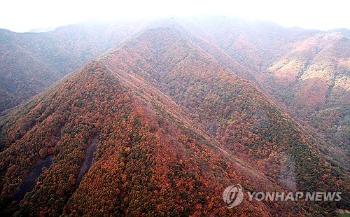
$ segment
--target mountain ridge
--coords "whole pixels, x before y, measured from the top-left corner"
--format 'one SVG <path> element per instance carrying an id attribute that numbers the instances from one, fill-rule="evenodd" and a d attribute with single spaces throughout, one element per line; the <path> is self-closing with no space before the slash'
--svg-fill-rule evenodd
<path id="1" fill-rule="evenodd" d="M 239 62 L 231 64 L 229 58 L 220 61 L 226 54 L 223 50 L 193 37 L 183 29 L 172 26 L 148 29 L 140 33 L 68 76 L 40 95 L 14 109 L 0 119 L 0 142 L 1 146 L 0 177 L 1 194 L 0 207 L 5 214 L 52 215 L 88 215 L 99 214 L 140 216 L 145 215 L 243 215 L 262 216 L 293 215 L 332 215 L 337 208 L 346 208 L 349 202 L 349 172 L 326 157 L 335 157 L 321 149 L 322 139 L 308 132 L 276 103 L 253 79 L 241 79 L 244 66 L 233 72 Z M 343 200 L 338 203 L 314 203 L 308 204 L 301 202 L 280 203 L 249 201 L 232 210 L 227 209 L 222 200 L 222 193 L 225 187 L 238 182 L 249 191 L 343 191 Z M 41 172 L 30 189 L 16 202 L 13 197 L 41 161 L 52 157 L 52 163 Z M 93 157 L 86 173 L 79 175 L 90 149 Z"/>
<path id="2" fill-rule="evenodd" d="M 51 100 L 49 105 L 56 106 L 58 102 L 60 105 L 55 110 L 55 114 L 58 111 L 64 111 L 63 115 L 67 114 L 67 108 L 71 107 L 70 102 L 62 104 L 61 99 L 66 99 L 66 94 L 71 95 L 77 91 L 88 96 L 91 94 L 96 94 L 101 103 L 94 105 L 94 103 L 89 103 L 90 105 L 84 105 L 84 110 L 92 106 L 107 104 L 100 109 L 92 109 L 93 113 L 89 112 L 84 114 L 85 118 L 88 118 L 84 121 L 80 118 L 79 104 L 78 104 L 80 97 L 74 97 L 73 101 L 78 107 L 69 109 L 72 113 L 72 118 L 67 117 L 64 127 L 66 130 L 60 130 L 61 132 L 60 138 L 66 138 L 63 140 L 59 139 L 57 144 L 53 146 L 54 161 L 53 165 L 42 175 L 32 192 L 30 192 L 30 198 L 28 194 L 20 204 L 21 208 L 21 213 L 30 213 L 34 214 L 40 208 L 42 214 L 53 214 L 60 210 L 65 213 L 76 215 L 85 213 L 86 214 L 99 213 L 101 208 L 105 207 L 107 202 L 109 203 L 117 198 L 124 198 L 124 201 L 117 202 L 114 206 L 119 207 L 120 210 L 109 210 L 103 209 L 105 213 L 123 213 L 126 215 L 136 215 L 142 213 L 154 212 L 159 214 L 182 213 L 205 213 L 210 211 L 210 213 L 228 213 L 230 211 L 224 207 L 221 208 L 217 206 L 221 203 L 221 188 L 219 189 L 214 188 L 217 193 L 213 194 L 210 193 L 211 198 L 202 199 L 204 204 L 193 206 L 192 202 L 187 205 L 183 204 L 179 207 L 175 206 L 179 201 L 189 202 L 189 199 L 182 199 L 178 198 L 178 193 L 171 193 L 175 190 L 168 189 L 162 194 L 166 202 L 163 206 L 160 199 L 150 199 L 147 197 L 154 198 L 153 194 L 147 193 L 148 190 L 142 191 L 139 187 L 135 187 L 141 193 L 134 194 L 123 192 L 128 189 L 134 189 L 134 187 L 127 185 L 125 187 L 121 186 L 120 190 L 114 191 L 112 198 L 103 192 L 113 186 L 118 186 L 118 184 L 107 178 L 114 173 L 118 172 L 118 177 L 114 180 L 121 180 L 119 182 L 127 184 L 129 182 L 133 183 L 135 178 L 144 184 L 155 181 L 147 181 L 143 177 L 136 174 L 145 174 L 148 169 L 137 162 L 143 159 L 147 161 L 142 163 L 148 166 L 147 159 L 159 159 L 162 163 L 157 163 L 158 167 L 150 167 L 160 171 L 159 175 L 156 175 L 157 179 L 165 179 L 163 182 L 170 179 L 163 176 L 168 173 L 166 171 L 171 168 L 175 169 L 179 167 L 181 176 L 177 177 L 176 172 L 171 172 L 172 176 L 175 174 L 174 180 L 179 180 L 181 185 L 172 187 L 183 193 L 184 190 L 180 190 L 182 185 L 188 190 L 185 191 L 193 191 L 188 179 L 193 179 L 197 176 L 192 177 L 192 175 L 187 178 L 187 174 L 202 174 L 194 170 L 194 166 L 198 160 L 203 163 L 210 159 L 210 163 L 204 173 L 208 175 L 201 175 L 197 178 L 201 177 L 197 184 L 204 182 L 203 178 L 209 182 L 203 190 L 197 187 L 195 192 L 191 196 L 187 193 L 185 193 L 196 201 L 203 197 L 197 194 L 200 192 L 205 195 L 209 193 L 211 188 L 219 183 L 213 184 L 215 183 L 209 184 L 210 175 L 209 174 L 212 169 L 210 165 L 216 164 L 215 161 L 225 162 L 221 153 L 220 149 L 214 149 L 204 143 L 200 142 L 206 140 L 203 138 L 189 136 L 194 133 L 184 131 L 189 138 L 187 139 L 181 137 L 177 138 L 177 134 L 184 130 L 177 129 L 173 123 L 176 123 L 176 121 L 169 122 L 165 119 L 157 123 L 153 111 L 148 108 L 140 105 L 147 103 L 147 100 L 137 101 L 132 102 L 134 97 L 139 98 L 138 96 L 130 96 L 131 98 L 127 97 L 130 92 L 123 88 L 118 87 L 118 80 L 114 81 L 114 73 L 112 74 L 104 69 L 107 69 L 97 61 L 87 66 L 84 70 L 87 70 L 85 75 L 89 77 L 84 78 L 81 74 L 75 74 L 73 78 L 69 78 L 60 85 L 64 85 L 64 90 L 72 89 L 71 93 L 65 93 L 61 91 L 59 91 L 61 87 L 49 95 L 56 95 L 55 98 L 48 98 L 44 96 L 43 100 Z M 95 158 L 95 162 L 89 171 L 81 181 L 77 190 L 72 194 L 69 189 L 75 184 L 70 180 L 75 180 L 74 175 L 67 176 L 63 174 L 72 173 L 72 168 L 77 168 L 77 166 L 71 167 L 76 164 L 72 157 L 76 155 L 81 159 L 82 155 L 77 154 L 82 152 L 80 146 L 84 147 L 84 145 L 79 137 L 89 139 L 96 129 L 99 135 L 100 133 L 97 151 Z M 117 113 L 113 111 L 111 100 L 108 93 L 111 86 L 109 85 L 105 86 L 102 82 L 106 81 L 114 83 L 114 87 L 118 94 L 117 97 L 120 94 L 124 94 L 124 98 L 120 98 L 119 102 L 113 105 L 120 107 L 116 111 L 121 111 L 120 115 L 127 111 L 131 113 L 129 117 L 123 121 L 123 118 L 110 118 L 106 119 L 100 118 L 96 119 L 95 116 L 96 112 L 111 112 L 117 115 Z M 226 179 L 227 184 L 232 181 L 238 179 L 242 182 L 247 183 L 242 178 L 238 178 L 243 175 L 236 174 L 237 169 L 226 168 L 228 171 L 219 170 L 217 175 L 224 176 L 228 175 L 232 178 Z M 235 213 L 244 212 L 246 206 L 249 206 L 249 210 L 256 209 L 260 210 L 258 215 L 260 216 L 265 212 L 271 212 L 274 210 L 268 211 L 271 208 L 266 208 L 266 206 L 258 203 L 259 204 L 250 205 L 246 204 L 236 211 Z M 0 153 L 2 155 L 2 159 L 11 159 L 5 155 L 19 149 L 14 148 L 20 144 L 13 144 Z M 55 129 L 49 125 L 50 122 L 54 124 L 57 121 L 61 118 L 50 115 L 51 121 L 45 120 L 46 126 L 42 129 Z M 112 137 L 108 132 L 109 126 L 117 127 L 119 133 L 112 133 L 118 137 L 114 138 L 115 142 L 109 141 Z M 72 197 L 67 199 L 67 204 L 63 210 L 58 199 L 64 195 L 72 195 Z M 160 146 L 153 146 L 153 143 L 148 143 L 148 146 L 143 147 L 144 142 L 149 140 L 146 138 L 160 139 Z M 58 190 L 53 184 L 51 187 L 50 183 L 57 183 L 57 181 L 67 179 L 63 177 L 69 178 L 65 185 L 60 184 L 60 188 Z M 142 196 L 137 204 L 128 204 L 127 195 L 132 198 L 138 197 Z M 86 81 L 89 81 L 92 86 L 93 84 L 91 91 L 82 90 L 77 84 L 86 86 Z M 12 172 L 26 167 L 17 167 L 7 171 L 7 177 L 11 174 L 15 175 L 18 172 Z M 95 186 L 94 189 L 99 189 L 99 191 L 87 191 L 91 193 L 87 194 L 85 189 L 91 185 Z M 129 172 L 124 175 L 117 169 L 120 167 L 125 167 Z M 139 154 L 133 157 L 127 157 L 137 154 L 139 150 L 142 154 L 144 149 L 147 158 L 139 158 L 143 156 Z M 164 172 L 161 168 L 175 160 L 176 164 L 168 168 L 168 166 L 164 168 Z M 205 154 L 206 153 L 211 156 L 210 158 L 206 157 L 202 160 L 196 159 Z M 6 182 L 10 181 L 10 179 L 2 179 L 2 186 L 7 186 Z M 237 165 L 226 161 L 227 166 L 229 167 L 233 166 L 237 168 Z M 107 124 L 107 120 L 119 122 L 119 124 Z M 2 197 L 10 190 L 6 188 L 2 190 Z M 160 134 L 156 137 L 152 137 L 154 129 Z M 123 163 L 122 158 L 128 159 L 133 163 L 128 164 L 127 162 Z M 102 79 L 100 83 L 95 83 L 93 79 L 96 75 L 96 79 Z M 101 200 L 97 201 L 93 198 L 99 198 L 102 193 L 103 203 L 101 203 Z M 8 160 L 3 160 L 0 166 L 2 172 L 4 168 L 4 164 L 2 164 Z M 152 151 L 165 149 L 158 155 Z M 153 203 L 159 204 L 157 209 L 151 207 Z M 49 200 L 49 196 L 52 198 L 49 206 L 45 201 Z M 190 150 L 196 150 L 197 154 L 192 155 Z M 132 133 L 129 138 L 125 133 L 129 131 Z M 75 143 L 74 147 L 69 145 L 68 141 Z M 158 124 L 161 124 L 160 131 L 156 130 Z M 130 105 L 121 102 L 123 101 L 128 102 L 129 99 L 131 103 Z M 155 185 L 164 188 L 168 185 L 161 184 L 163 185 Z M 114 145 L 116 140 L 120 142 L 118 146 Z M 104 88 L 107 88 L 105 93 L 100 91 Z M 142 130 L 142 132 L 135 134 L 138 130 L 136 129 Z M 266 178 L 266 182 L 271 185 L 270 181 Z M 180 180 L 185 178 L 183 185 Z M 144 204 L 148 204 L 151 206 L 146 210 L 144 209 L 149 206 Z M 46 137 L 50 135 L 49 133 L 44 133 Z M 17 153 L 17 156 L 22 156 L 22 153 Z M 28 136 L 24 136 L 23 138 L 31 139 Z M 73 134 L 77 130 L 77 137 Z M 37 150 L 41 150 L 44 148 L 34 148 Z M 166 156 L 173 156 L 168 160 Z M 138 142 L 140 142 L 141 147 L 137 146 Z M 118 194 L 127 194 L 122 197 Z M 139 171 L 140 173 L 135 173 L 131 171 Z M 53 147 L 46 143 L 45 146 Z M 189 156 L 194 159 L 189 161 Z M 253 178 L 248 183 L 252 184 Z M 188 207 L 184 211 L 182 207 Z M 74 111 L 79 113 L 75 116 Z M 103 98 L 109 100 L 104 102 Z M 170 138 L 167 134 L 173 135 Z M 60 167 L 66 168 L 63 171 Z M 91 75 L 86 75 L 87 73 L 92 73 Z M 183 148 L 188 151 L 183 152 Z M 34 156 L 38 157 L 38 152 Z M 177 202 L 172 202 L 175 198 Z M 83 101 L 83 103 L 88 103 L 87 101 Z M 67 130 L 71 128 L 70 133 Z M 101 140 L 107 140 L 101 143 Z M 181 146 L 172 146 L 176 144 Z M 207 203 L 212 203 L 212 205 L 208 205 Z M 107 79 L 103 78 L 107 75 Z M 67 137 L 71 133 L 71 137 Z M 122 140 L 118 140 L 119 136 Z M 196 141 L 200 141 L 199 145 Z M 35 145 L 35 143 L 27 143 Z M 137 168 L 141 168 L 140 172 Z M 51 192 L 48 194 L 43 192 Z M 222 167 L 220 162 L 219 167 Z M 141 128 L 136 127 L 140 125 Z M 32 130 L 27 133 L 33 132 Z M 115 185 L 109 186 L 114 183 Z M 72 154 L 68 154 L 69 151 Z M 222 156 L 219 159 L 218 156 Z M 218 169 L 214 169 L 215 172 Z M 264 179 L 260 179 L 261 182 Z M 56 117 L 60 118 L 57 120 Z M 143 123 L 146 124 L 144 127 Z M 94 88 L 99 88 L 95 90 Z M 124 109 L 122 108 L 128 106 Z M 41 113 L 39 109 L 39 114 Z M 175 158 L 174 160 L 169 160 Z M 205 158 L 206 160 L 202 162 Z M 261 183 L 259 185 L 261 188 Z M 63 93 L 64 95 L 60 96 Z"/>

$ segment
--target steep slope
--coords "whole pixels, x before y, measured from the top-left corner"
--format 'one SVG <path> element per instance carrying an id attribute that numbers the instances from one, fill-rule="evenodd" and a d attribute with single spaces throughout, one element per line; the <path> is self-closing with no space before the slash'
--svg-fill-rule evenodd
<path id="1" fill-rule="evenodd" d="M 51 83 L 59 77 L 57 73 L 53 73 L 53 69 L 33 56 L 31 52 L 19 46 L 13 38 L 13 33 L 5 31 L 1 31 L 0 34 L 0 103 L 0 112 L 6 109 L 14 106 L 37 93 L 45 87 L 49 83 Z"/>
<path id="2" fill-rule="evenodd" d="M 145 24 L 142 23 L 119 23 L 115 24 L 82 24 L 63 27 L 50 32 L 38 33 L 16 33 L 5 30 L 0 30 L 0 113 L 6 109 L 11 108 L 28 99 L 34 95 L 41 92 L 56 81 L 62 78 L 67 74 L 80 67 L 85 63 L 100 54 L 113 47 L 134 33 Z"/>
<path id="3" fill-rule="evenodd" d="M 214 17 L 210 18 L 201 18 L 181 21 L 187 30 L 216 46 L 234 61 L 245 67 L 246 76 L 235 72 L 235 68 L 228 68 L 234 73 L 253 81 L 285 107 L 295 118 L 316 135 L 322 137 L 328 144 L 323 145 L 324 149 L 332 153 L 342 164 L 348 168 L 349 162 L 350 133 L 349 129 L 349 84 L 348 80 L 349 64 L 349 43 L 348 30 L 344 29 L 334 30 L 326 32 L 293 28 L 285 28 L 269 23 L 248 22 L 236 19 L 221 17 Z"/>
<path id="4" fill-rule="evenodd" d="M 305 121 L 314 127 L 325 136 L 325 138 L 333 144 L 347 150 L 348 156 L 350 156 L 350 124 L 349 119 L 350 115 L 349 111 L 350 101 L 350 40 L 339 33 L 330 32 L 316 35 L 294 44 L 292 50 L 270 66 L 263 82 L 272 89 L 271 92 L 281 101 L 285 103 L 296 116 Z"/>
<path id="5" fill-rule="evenodd" d="M 348 193 L 348 185 L 349 177 L 347 173 L 336 165 L 332 164 L 327 158 L 331 157 L 330 153 L 321 153 L 318 143 L 323 143 L 320 139 L 308 134 L 294 121 L 274 104 L 269 98 L 265 96 L 252 84 L 235 76 L 225 70 L 209 55 L 200 48 L 188 41 L 186 36 L 179 30 L 172 28 L 160 28 L 147 31 L 112 53 L 104 57 L 103 60 L 112 72 L 126 71 L 133 75 L 142 76 L 172 98 L 175 102 L 184 107 L 193 120 L 201 124 L 208 134 L 217 139 L 222 146 L 230 150 L 235 155 L 253 164 L 259 169 L 278 182 L 291 190 L 300 190 L 309 191 L 326 190 L 333 191 L 337 189 L 341 189 Z"/>
<path id="6" fill-rule="evenodd" d="M 283 191 L 283 189 L 254 169 L 242 165 L 238 159 L 231 156 L 217 146 L 216 142 L 198 128 L 193 127 L 193 123 L 181 109 L 168 97 L 136 76 L 132 76 L 126 72 L 112 72 L 101 62 L 92 62 L 80 72 L 74 74 L 50 90 L 9 114 L 1 120 L 2 131 L 5 144 L 0 156 L 1 194 L 1 210 L 3 214 L 57 216 L 61 214 L 77 216 L 86 215 L 125 215 L 129 216 L 152 215 L 229 215 L 274 216 L 278 213 L 294 215 L 300 214 L 302 205 L 291 203 L 269 203 L 244 201 L 240 206 L 233 210 L 227 209 L 221 198 L 223 190 L 232 183 L 239 183 L 248 190 Z"/>
<path id="7" fill-rule="evenodd" d="M 212 55 L 210 46 L 203 45 L 181 29 L 173 26 L 148 30 L 123 44 L 117 49 L 88 65 L 80 72 L 75 73 L 53 88 L 3 117 L 0 123 L 0 143 L 1 147 L 0 160 L 1 209 L 4 214 L 65 215 L 168 215 L 231 215 L 235 216 L 320 215 L 332 215 L 336 208 L 346 208 L 349 204 L 349 174 L 330 160 L 329 153 L 321 153 L 318 144 L 321 140 L 308 134 L 253 84 L 236 76 Z M 342 202 L 300 203 L 244 201 L 241 205 L 231 210 L 227 209 L 221 198 L 224 188 L 237 182 L 250 191 L 342 191 Z"/>

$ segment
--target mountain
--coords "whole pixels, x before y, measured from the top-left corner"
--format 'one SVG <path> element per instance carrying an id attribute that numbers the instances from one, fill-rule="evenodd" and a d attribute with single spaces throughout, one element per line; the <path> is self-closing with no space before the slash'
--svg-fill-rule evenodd
<path id="1" fill-rule="evenodd" d="M 333 162 L 330 155 L 321 151 L 318 143 L 321 139 L 310 134 L 283 110 L 253 82 L 241 78 L 210 53 L 219 48 L 195 38 L 180 26 L 148 28 L 66 78 L 43 93 L 8 113 L 0 120 L 1 138 L 0 168 L 1 206 L 2 214 L 31 215 L 126 215 L 130 216 L 151 215 L 226 215 L 231 216 L 326 215 L 334 214 L 336 208 L 346 208 L 349 202 L 349 173 L 341 166 Z M 222 193 L 227 186 L 238 183 L 250 191 L 337 191 L 341 188 L 343 200 L 337 203 L 321 203 L 246 201 L 234 209 L 227 209 L 222 199 Z"/>
<path id="2" fill-rule="evenodd" d="M 350 100 L 349 95 L 349 43 L 348 30 L 344 29 L 331 30 L 326 32 L 314 30 L 308 30 L 293 28 L 286 28 L 270 23 L 261 23 L 247 22 L 231 18 L 216 17 L 207 19 L 197 19 L 185 22 L 184 26 L 195 35 L 213 44 L 228 56 L 244 68 L 243 72 L 249 75 L 243 76 L 241 72 L 238 76 L 246 78 L 258 85 L 264 92 L 272 97 L 280 106 L 285 108 L 298 122 L 328 143 L 324 145 L 325 149 L 334 153 L 343 161 L 343 165 L 349 165 L 350 132 L 349 111 Z M 235 67 L 229 70 L 236 75 Z"/>
<path id="3" fill-rule="evenodd" d="M 156 86 L 164 93 L 172 97 L 175 102 L 184 107 L 193 119 L 200 123 L 207 133 L 218 140 L 222 146 L 232 151 L 232 154 L 237 155 L 245 160 L 249 161 L 274 179 L 277 179 L 288 172 L 283 170 L 295 166 L 295 175 L 297 188 L 305 190 L 324 188 L 323 182 L 319 182 L 324 173 L 331 169 L 325 159 L 331 153 L 320 153 L 322 140 L 310 134 L 297 123 L 266 96 L 253 84 L 236 76 L 222 68 L 218 62 L 199 47 L 188 41 L 181 30 L 163 29 L 149 30 L 120 49 L 103 58 L 111 70 L 126 71 L 141 76 Z M 332 186 L 332 181 L 326 185 Z M 128 61 L 124 57 L 128 55 Z M 309 173 L 314 173 L 311 177 Z M 320 179 L 315 179 L 316 175 Z"/>
<path id="4" fill-rule="evenodd" d="M 61 79 L 66 75 L 84 65 L 87 61 L 91 60 L 119 43 L 137 31 L 144 24 L 119 23 L 115 24 L 80 24 L 59 28 L 53 31 L 38 33 L 17 33 L 6 30 L 0 30 L 0 113 L 29 99 L 33 96 L 41 92 L 57 81 Z"/>
<path id="5" fill-rule="evenodd" d="M 349 111 L 350 101 L 350 67 L 349 63 L 350 57 L 350 40 L 339 33 L 332 32 L 319 34 L 294 44 L 293 49 L 288 53 L 274 63 L 268 70 L 268 75 L 265 80 L 273 83 L 272 86 L 275 90 L 277 97 L 291 108 L 297 116 L 305 120 L 325 135 L 331 142 L 345 148 L 350 154 L 350 133 Z"/>
<path id="6" fill-rule="evenodd" d="M 211 214 L 222 215 L 230 215 L 230 210 L 226 208 L 221 198 L 222 190 L 232 183 L 240 183 L 249 189 L 284 190 L 261 173 L 246 166 L 217 146 L 216 142 L 194 125 L 185 112 L 168 97 L 153 87 L 126 72 L 122 74 L 111 71 L 100 61 L 90 63 L 80 72 L 74 74 L 53 88 L 12 113 L 3 122 L 8 143 L 1 153 L 1 210 L 7 214 L 14 212 L 18 215 L 90 215 L 207 215 Z M 268 204 L 248 201 L 233 212 L 238 215 L 247 213 L 267 216 L 281 212 L 291 212 L 292 206 L 296 215 L 301 211 L 298 204 Z M 40 168 L 41 162 L 47 162 L 46 167 L 41 173 L 33 170 Z M 28 177 L 36 180 L 29 185 Z M 90 161 L 88 156 L 94 156 Z M 17 204 L 11 200 L 18 200 Z"/>
<path id="7" fill-rule="evenodd" d="M 211 43 L 215 45 L 236 61 L 245 66 L 256 73 L 264 70 L 272 62 L 290 49 L 289 44 L 303 39 L 309 36 L 319 33 L 321 31 L 313 30 L 308 30 L 296 28 L 286 28 L 273 23 L 265 22 L 257 22 L 247 21 L 235 18 L 227 17 L 217 17 L 202 17 L 190 19 L 186 19 L 180 22 L 187 30 Z"/>
<path id="8" fill-rule="evenodd" d="M 143 29 L 172 24 L 185 32 L 188 40 L 216 60 L 221 67 L 237 76 L 251 81 L 289 113 L 296 120 L 317 137 L 322 137 L 322 145 L 325 152 L 332 152 L 343 166 L 349 165 L 350 154 L 349 89 L 349 81 L 348 29 L 339 29 L 328 31 L 308 30 L 296 28 L 285 28 L 275 24 L 259 22 L 249 22 L 226 17 L 208 17 L 210 18 L 174 19 L 153 23 L 149 21 L 130 23 L 105 24 L 101 23 L 73 25 L 59 28 L 53 31 L 38 33 L 16 33 L 5 30 L 0 31 L 0 109 L 0 113 L 5 113 L 10 109 L 27 100 L 46 89 L 52 84 L 83 65 L 88 61 L 98 56 L 128 39 L 133 35 L 137 35 Z"/>

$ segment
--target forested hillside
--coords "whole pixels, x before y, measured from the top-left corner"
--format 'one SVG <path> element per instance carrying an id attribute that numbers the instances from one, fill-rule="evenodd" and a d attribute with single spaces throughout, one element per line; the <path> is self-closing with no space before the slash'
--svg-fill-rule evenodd
<path id="1" fill-rule="evenodd" d="M 172 19 L 159 22 L 149 22 L 113 24 L 74 25 L 43 33 L 16 33 L 0 29 L 0 216 L 282 216 L 335 216 L 338 209 L 349 210 L 350 198 L 349 149 L 350 136 L 349 99 L 350 43 L 346 30 L 322 31 L 284 28 L 274 24 L 245 22 L 234 19 L 216 17 L 209 19 Z M 341 201 L 249 201 L 247 191 L 280 192 L 343 192 Z M 222 198 L 223 190 L 233 184 L 243 185 L 245 200 L 238 206 L 228 210 Z"/>
<path id="2" fill-rule="evenodd" d="M 1 206 L 2 214 L 37 215 L 48 215 L 57 216 L 61 214 L 74 215 L 129 215 L 133 216 L 146 215 L 230 215 L 231 211 L 226 208 L 221 198 L 222 190 L 232 182 L 239 183 L 250 189 L 284 190 L 261 173 L 243 164 L 218 146 L 216 142 L 195 126 L 182 110 L 170 99 L 151 87 L 147 87 L 140 83 L 140 88 L 130 85 L 134 78 L 123 77 L 111 71 L 100 62 L 92 62 L 81 72 L 73 75 L 54 88 L 15 111 L 5 118 L 2 123 L 2 130 L 5 143 L 1 155 L 0 173 L 1 177 Z M 291 206 L 297 216 L 301 211 L 301 205 L 290 203 L 275 203 L 267 204 L 247 201 L 234 212 L 238 215 L 249 213 L 256 216 L 276 214 L 282 212 L 290 213 Z M 94 157 L 86 174 L 80 180 L 79 176 L 89 150 L 95 150 L 90 146 L 95 146 L 96 151 L 92 153 Z M 45 159 L 53 159 L 38 177 L 29 176 Z M 28 182 L 28 177 L 37 179 L 32 185 L 22 186 Z"/>
<path id="3" fill-rule="evenodd" d="M 29 99 L 33 96 L 41 92 L 57 81 L 63 78 L 64 76 L 81 67 L 86 63 L 111 48 L 116 46 L 125 39 L 135 33 L 135 31 L 144 24 L 119 23 L 121 24 L 81 24 L 64 27 L 59 28 L 53 31 L 40 33 L 17 33 L 0 29 L 0 112 L 13 107 Z"/>

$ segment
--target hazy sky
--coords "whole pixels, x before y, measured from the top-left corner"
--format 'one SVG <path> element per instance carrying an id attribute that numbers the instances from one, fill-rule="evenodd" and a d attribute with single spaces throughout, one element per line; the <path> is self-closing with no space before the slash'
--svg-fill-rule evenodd
<path id="1" fill-rule="evenodd" d="M 61 0 L 57 1 L 47 0 L 0 0 L 0 28 L 6 28 L 15 31 L 27 31 L 32 29 L 52 27 L 92 20 L 100 20 L 104 21 L 135 18 L 150 17 L 183 16 L 212 15 L 221 15 L 239 17 L 268 21 L 272 21 L 287 26 L 297 26 L 307 28 L 327 29 L 344 27 L 345 28 L 350 28 L 350 0 L 216 0 L 212 1 L 198 0 L 178 0 L 174 1 L 164 0 L 126 0 L 122 1 L 102 0 Z"/>

